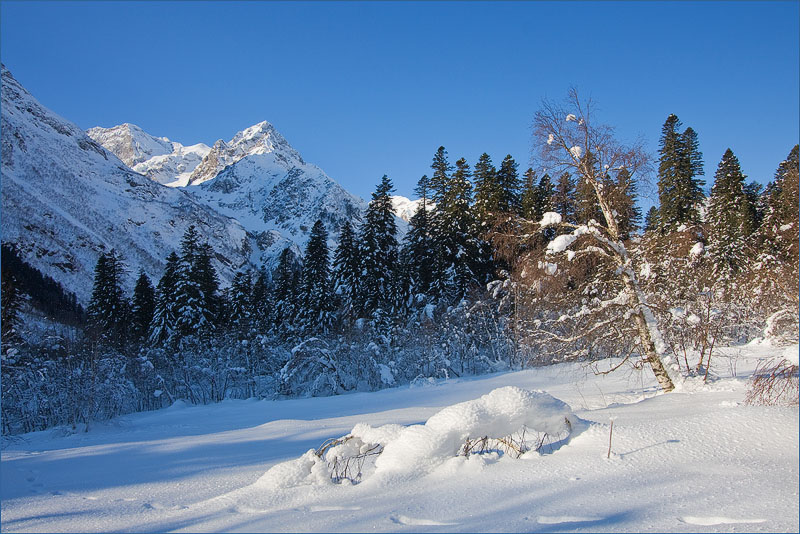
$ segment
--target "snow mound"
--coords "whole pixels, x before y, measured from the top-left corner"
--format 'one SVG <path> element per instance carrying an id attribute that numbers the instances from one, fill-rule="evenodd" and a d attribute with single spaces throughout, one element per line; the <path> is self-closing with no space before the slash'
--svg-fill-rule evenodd
<path id="1" fill-rule="evenodd" d="M 397 438 L 387 443 L 383 452 L 376 461 L 376 473 L 404 473 L 430 470 L 459 453 L 460 448 L 468 438 L 477 438 L 485 436 L 500 437 L 511 435 L 524 428 L 551 435 L 569 432 L 577 421 L 568 405 L 544 392 L 527 390 L 512 386 L 494 390 L 478 399 L 457 404 L 445 408 L 430 418 L 425 424 L 406 427 Z"/>
<path id="2" fill-rule="evenodd" d="M 500 454 L 493 444 L 487 446 L 488 438 L 500 438 L 496 442 L 511 443 L 513 449 L 528 456 L 531 450 L 527 443 L 525 432 L 532 431 L 535 436 L 529 441 L 534 447 L 545 442 L 546 436 L 565 442 L 579 422 L 568 405 L 544 392 L 526 390 L 513 385 L 496 389 L 478 399 L 449 406 L 436 413 L 423 424 L 406 426 L 391 424 L 375 427 L 361 423 L 355 425 L 350 434 L 337 439 L 328 440 L 317 450 L 309 450 L 299 458 L 273 466 L 255 483 L 259 489 L 272 490 L 309 485 L 328 485 L 334 483 L 354 484 L 372 475 L 406 476 L 429 472 L 459 455 L 467 456 L 486 452 L 496 455 Z M 464 447 L 472 439 L 472 448 Z"/>

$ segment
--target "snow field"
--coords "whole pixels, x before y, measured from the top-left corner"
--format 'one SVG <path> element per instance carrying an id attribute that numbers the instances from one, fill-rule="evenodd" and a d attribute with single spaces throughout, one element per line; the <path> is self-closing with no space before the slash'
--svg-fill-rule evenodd
<path id="1" fill-rule="evenodd" d="M 369 531 L 498 531 L 785 532 L 798 530 L 798 407 L 744 406 L 747 375 L 760 360 L 782 356 L 787 349 L 750 345 L 728 350 L 738 361 L 736 377 L 725 377 L 725 356 L 714 369 L 722 377 L 707 385 L 690 380 L 677 392 L 660 395 L 648 373 L 625 371 L 595 377 L 577 363 L 445 382 L 425 387 L 402 387 L 378 392 L 285 401 L 229 401 L 209 406 L 190 406 L 122 417 L 84 433 L 61 435 L 48 430 L 5 442 L 2 454 L 2 531 Z M 560 448 L 516 459 L 496 452 L 455 457 L 448 448 L 421 469 L 399 453 L 391 463 L 407 470 L 382 477 L 377 467 L 357 484 L 333 483 L 320 462 L 319 479 L 293 480 L 280 467 L 311 460 L 305 451 L 318 448 L 326 439 L 353 434 L 361 441 L 343 445 L 384 444 L 382 458 L 414 428 L 435 428 L 444 435 L 472 424 L 473 431 L 504 432 L 523 418 L 515 408 L 501 413 L 499 427 L 480 427 L 503 407 L 545 406 L 552 402 L 553 414 L 566 406 L 587 425 Z M 610 459 L 608 455 L 610 420 L 614 420 Z M 555 399 L 534 394 L 542 389 Z"/>

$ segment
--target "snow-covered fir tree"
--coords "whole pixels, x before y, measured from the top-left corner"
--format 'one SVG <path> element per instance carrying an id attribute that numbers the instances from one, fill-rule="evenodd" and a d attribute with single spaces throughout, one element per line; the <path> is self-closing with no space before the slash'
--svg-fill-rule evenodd
<path id="1" fill-rule="evenodd" d="M 575 212 L 576 208 L 575 203 L 575 182 L 569 172 L 564 172 L 559 175 L 559 178 L 555 186 L 554 192 L 551 198 L 551 206 L 553 211 L 561 215 L 562 221 L 574 223 L 576 222 Z"/>
<path id="2" fill-rule="evenodd" d="M 348 324 L 357 318 L 359 299 L 361 292 L 361 272 L 360 249 L 356 242 L 355 232 L 351 223 L 348 219 L 342 225 L 339 238 L 339 243 L 334 254 L 333 265 L 333 290 L 339 302 L 339 318 Z"/>
<path id="3" fill-rule="evenodd" d="M 397 230 L 391 201 L 392 181 L 384 174 L 373 195 L 365 214 L 359 237 L 360 257 L 362 270 L 361 281 L 361 290 L 359 298 L 359 307 L 362 317 L 370 316 L 378 309 L 388 312 L 396 303 L 396 269 L 398 265 L 398 255 Z"/>
<path id="4" fill-rule="evenodd" d="M 729 274 L 737 272 L 744 267 L 747 260 L 746 239 L 753 231 L 753 207 L 745 192 L 744 183 L 745 177 L 741 170 L 739 162 L 730 147 L 724 154 L 715 174 L 715 180 L 709 200 L 706 220 L 709 230 L 709 251 L 718 274 Z"/>
<path id="5" fill-rule="evenodd" d="M 680 134 L 681 122 L 676 115 L 670 114 L 662 127 L 662 133 L 659 143 L 658 189 L 659 197 L 659 222 L 661 230 L 668 233 L 683 224 L 695 224 L 700 221 L 699 208 L 703 200 L 702 187 L 705 183 L 697 177 L 703 174 L 703 163 L 696 132 L 690 127 Z"/>
<path id="6" fill-rule="evenodd" d="M 157 286 L 154 312 L 148 338 L 151 344 L 161 344 L 174 339 L 176 319 L 176 303 L 179 265 L 180 259 L 174 251 L 167 258 L 164 272 Z"/>
<path id="7" fill-rule="evenodd" d="M 113 249 L 108 252 L 101 254 L 96 265 L 93 289 L 89 305 L 87 309 L 90 329 L 100 340 L 116 344 L 122 344 L 126 340 L 130 306 L 125 296 L 122 286 L 122 278 L 124 274 L 124 266 L 116 251 Z"/>
<path id="8" fill-rule="evenodd" d="M 330 329 L 333 323 L 333 313 L 335 308 L 334 297 L 331 281 L 328 246 L 327 245 L 328 234 L 321 220 L 317 220 L 312 228 L 304 256 L 301 291 L 300 297 L 301 307 L 299 319 L 304 330 L 308 333 L 325 333 Z"/>
<path id="9" fill-rule="evenodd" d="M 435 254 L 432 233 L 432 215 L 429 200 L 428 177 L 424 174 L 418 182 L 415 192 L 421 198 L 416 211 L 409 221 L 409 230 L 405 237 L 404 247 L 405 251 L 405 262 L 409 277 L 408 284 L 411 293 L 428 295 L 433 281 Z"/>
<path id="10" fill-rule="evenodd" d="M 274 294 L 275 302 L 275 325 L 278 332 L 285 336 L 293 333 L 295 329 L 295 320 L 298 312 L 297 303 L 299 296 L 301 273 L 301 267 L 295 254 L 289 246 L 280 253 L 278 264 L 272 276 L 275 288 Z"/>
<path id="11" fill-rule="evenodd" d="M 138 341 L 144 340 L 147 336 L 153 319 L 155 308 L 155 290 L 149 278 L 143 270 L 140 270 L 139 276 L 135 285 L 132 299 L 130 325 L 132 337 Z"/>

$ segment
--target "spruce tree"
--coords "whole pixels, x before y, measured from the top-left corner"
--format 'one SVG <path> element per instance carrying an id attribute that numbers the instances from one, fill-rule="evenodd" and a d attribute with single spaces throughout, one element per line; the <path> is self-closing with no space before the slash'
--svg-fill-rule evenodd
<path id="1" fill-rule="evenodd" d="M 391 201 L 392 183 L 385 174 L 372 196 L 372 200 L 367 208 L 360 234 L 360 255 L 362 267 L 362 289 L 359 301 L 359 308 L 363 315 L 370 315 L 380 307 L 385 313 L 397 302 L 395 270 L 398 264 L 398 246 L 396 236 L 397 230 Z"/>
<path id="2" fill-rule="evenodd" d="M 271 283 L 265 266 L 261 265 L 252 285 L 250 309 L 251 311 L 253 324 L 259 333 L 264 333 L 272 326 L 274 319 L 274 302 Z"/>
<path id="3" fill-rule="evenodd" d="M 632 233 L 639 229 L 641 221 L 641 210 L 637 205 L 637 195 L 636 186 L 629 173 L 626 169 L 622 169 L 617 175 L 616 181 L 611 183 L 610 201 L 617 214 L 617 222 L 620 234 L 620 239 L 624 241 L 630 239 Z"/>
<path id="4" fill-rule="evenodd" d="M 233 331 L 243 335 L 249 334 L 252 325 L 253 313 L 252 305 L 253 303 L 253 293 L 252 274 L 249 269 L 236 271 L 230 287 L 228 300 L 229 304 L 227 315 L 227 319 Z"/>
<path id="5" fill-rule="evenodd" d="M 16 328 L 18 324 L 18 314 L 20 310 L 22 302 L 22 295 L 17 281 L 5 264 L 0 272 L 1 285 L 0 290 L 0 322 L 2 326 L 2 332 L 0 333 L 4 349 L 7 343 L 17 339 L 17 335 Z"/>
<path id="6" fill-rule="evenodd" d="M 164 272 L 157 286 L 154 312 L 149 334 L 149 340 L 153 345 L 171 341 L 175 338 L 175 329 L 176 317 L 178 274 L 180 259 L 174 251 L 167 258 Z"/>
<path id="7" fill-rule="evenodd" d="M 518 165 L 509 153 L 503 160 L 496 176 L 498 188 L 498 208 L 501 213 L 508 214 L 518 215 L 521 210 L 520 192 L 521 186 L 518 174 Z"/>
<path id="8" fill-rule="evenodd" d="M 434 156 L 431 166 L 434 172 L 429 182 L 429 186 L 431 191 L 431 198 L 436 205 L 442 205 L 445 201 L 446 190 L 452 168 L 447 159 L 447 152 L 443 146 L 440 146 Z"/>
<path id="9" fill-rule="evenodd" d="M 405 237 L 404 249 L 405 253 L 404 258 L 408 276 L 409 290 L 414 294 L 429 294 L 434 272 L 433 264 L 435 260 L 435 254 L 433 242 L 431 214 L 428 198 L 428 177 L 424 174 L 419 181 L 415 190 L 416 194 L 421 198 L 416 211 L 409 221 L 409 230 Z"/>
<path id="10" fill-rule="evenodd" d="M 700 223 L 700 212 L 699 207 L 703 204 L 704 196 L 702 188 L 706 183 L 698 177 L 704 174 L 702 154 L 699 149 L 699 142 L 695 131 L 690 126 L 680 135 L 680 145 L 677 188 L 677 197 L 680 201 L 676 207 L 679 213 L 678 217 L 680 223 L 693 225 Z"/>
<path id="11" fill-rule="evenodd" d="M 197 281 L 200 290 L 205 320 L 211 330 L 215 327 L 219 319 L 220 301 L 218 293 L 219 289 L 219 281 L 218 276 L 212 262 L 214 255 L 213 249 L 209 243 L 205 242 L 199 246 L 193 267 L 194 276 Z"/>
<path id="12" fill-rule="evenodd" d="M 747 258 L 745 250 L 745 240 L 752 232 L 752 208 L 744 188 L 745 177 L 742 172 L 738 160 L 730 148 L 726 150 L 715 174 L 715 180 L 709 201 L 707 219 L 710 235 L 709 253 L 714 261 L 715 271 L 719 273 L 734 273 L 744 267 Z"/>
<path id="13" fill-rule="evenodd" d="M 531 220 L 538 221 L 537 216 L 539 203 L 537 187 L 536 173 L 532 168 L 528 168 L 524 175 L 525 178 L 521 198 L 521 216 L 526 219 Z"/>
<path id="14" fill-rule="evenodd" d="M 320 333 L 326 332 L 332 324 L 334 307 L 329 264 L 329 253 L 327 244 L 328 234 L 321 220 L 317 220 L 312 228 L 304 256 L 301 295 L 302 306 L 300 316 L 303 326 L 307 332 Z"/>
<path id="15" fill-rule="evenodd" d="M 285 335 L 293 332 L 295 319 L 298 311 L 296 304 L 299 295 L 300 275 L 300 270 L 295 253 L 288 246 L 281 253 L 273 278 L 275 286 L 275 320 L 278 331 Z"/>
<path id="16" fill-rule="evenodd" d="M 93 289 L 87 312 L 90 330 L 99 340 L 117 345 L 123 344 L 126 340 L 129 306 L 121 287 L 124 268 L 115 250 L 101 254 L 96 265 Z"/>
<path id="17" fill-rule="evenodd" d="M 146 339 L 154 316 L 155 308 L 155 290 L 149 278 L 143 270 L 140 270 L 139 276 L 136 283 L 134 290 L 131 308 L 131 332 L 133 337 L 138 341 L 142 341 Z"/>
<path id="18" fill-rule="evenodd" d="M 575 194 L 575 208 L 574 215 L 575 221 L 579 224 L 587 224 L 590 220 L 594 220 L 602 224 L 606 222 L 597 199 L 593 186 L 585 179 L 580 179 L 576 185 Z"/>
<path id="19" fill-rule="evenodd" d="M 658 190 L 660 210 L 659 215 L 659 221 L 662 228 L 667 231 L 675 228 L 681 223 L 678 184 L 681 162 L 681 143 L 679 131 L 681 123 L 676 114 L 670 114 L 662 127 L 662 132 L 659 144 Z"/>
<path id="20" fill-rule="evenodd" d="M 659 226 L 658 219 L 659 211 L 656 206 L 651 206 L 648 211 L 645 218 L 644 225 L 644 232 L 651 232 L 657 230 Z"/>
<path id="21" fill-rule="evenodd" d="M 658 183 L 659 201 L 659 221 L 662 231 L 666 232 L 674 230 L 682 224 L 697 224 L 700 220 L 699 208 L 704 198 L 702 187 L 706 183 L 697 177 L 704 173 L 702 156 L 696 132 L 689 126 L 683 133 L 678 133 L 682 122 L 672 113 L 663 124 L 659 153 Z"/>
<path id="22" fill-rule="evenodd" d="M 175 297 L 176 331 L 180 337 L 197 334 L 201 331 L 205 331 L 208 326 L 204 309 L 204 300 L 199 282 L 194 275 L 195 266 L 199 250 L 199 237 L 193 224 L 186 231 L 182 237 L 180 259 L 178 266 Z"/>
<path id="23" fill-rule="evenodd" d="M 555 188 L 551 201 L 551 205 L 553 210 L 561 215 L 563 221 L 572 223 L 576 223 L 575 209 L 575 183 L 570 174 L 566 172 L 561 174 Z"/>
<path id="24" fill-rule="evenodd" d="M 349 219 L 343 223 L 340 231 L 339 244 L 334 254 L 333 265 L 333 290 L 339 301 L 341 318 L 348 322 L 356 318 L 361 290 L 361 264 L 359 247 L 356 242 L 355 232 Z"/>
<path id="25" fill-rule="evenodd" d="M 493 165 L 490 157 L 487 153 L 483 153 L 479 158 L 475 166 L 474 174 L 475 194 L 475 200 L 474 204 L 475 216 L 483 231 L 487 231 L 489 227 L 493 222 L 500 210 L 499 202 L 500 200 L 500 188 L 498 182 L 497 171 Z"/>
<path id="26" fill-rule="evenodd" d="M 474 214 L 470 206 L 471 191 L 470 170 L 465 158 L 461 158 L 456 163 L 456 169 L 447 185 L 447 194 L 441 208 L 437 203 L 434 218 L 434 228 L 435 272 L 433 282 L 433 294 L 451 302 L 462 298 L 471 284 L 485 282 L 486 272 L 490 270 L 488 259 L 481 256 L 482 249 L 478 235 L 478 229 Z"/>

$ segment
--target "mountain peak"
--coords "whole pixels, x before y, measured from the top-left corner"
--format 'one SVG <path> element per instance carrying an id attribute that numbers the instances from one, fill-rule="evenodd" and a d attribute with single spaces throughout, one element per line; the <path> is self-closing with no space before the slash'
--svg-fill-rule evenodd
<path id="1" fill-rule="evenodd" d="M 194 169 L 188 182 L 189 185 L 198 185 L 214 178 L 224 169 L 249 156 L 268 154 L 273 154 L 276 161 L 287 168 L 305 165 L 303 158 L 269 122 L 262 121 L 236 133 L 232 139 L 227 143 L 222 140 L 218 140 L 199 165 Z"/>
<path id="2" fill-rule="evenodd" d="M 127 165 L 132 168 L 156 156 L 160 156 L 172 153 L 174 149 L 173 143 L 167 137 L 156 137 L 147 133 L 138 126 L 130 123 L 124 123 L 110 128 L 96 127 L 89 129 L 86 133 L 94 140 L 116 155 Z"/>

